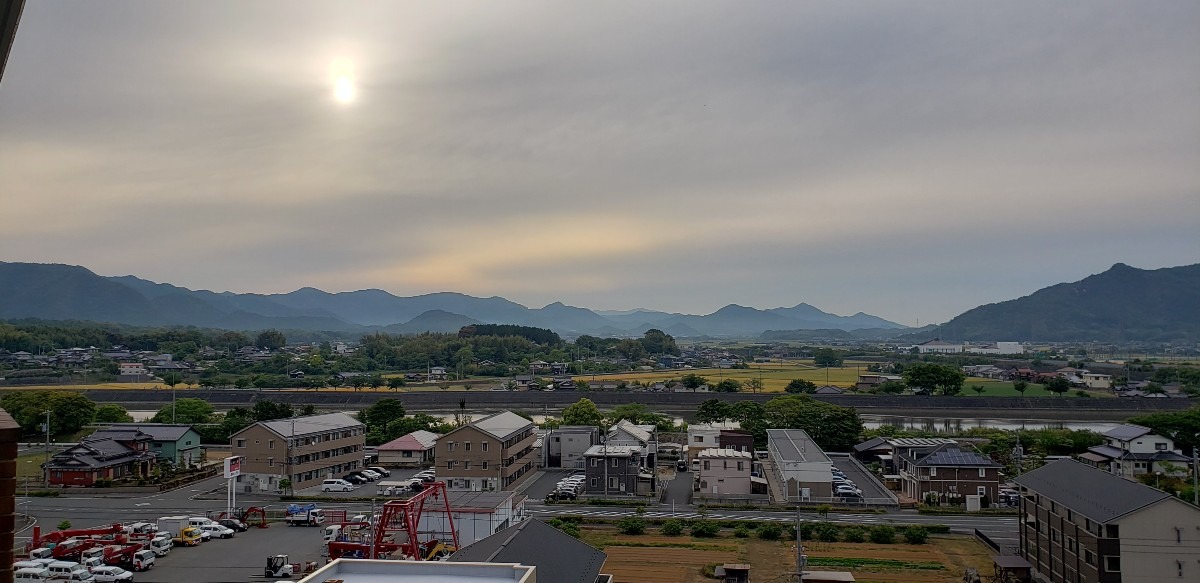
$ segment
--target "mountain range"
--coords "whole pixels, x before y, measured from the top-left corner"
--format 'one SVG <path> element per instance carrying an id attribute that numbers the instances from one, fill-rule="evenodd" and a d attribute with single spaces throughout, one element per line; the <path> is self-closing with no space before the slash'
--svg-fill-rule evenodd
<path id="1" fill-rule="evenodd" d="M 1072 283 L 1057 284 L 1013 300 L 975 307 L 943 324 L 914 329 L 862 312 L 849 316 L 832 315 L 804 302 L 791 307 L 761 309 L 731 304 L 705 316 L 647 310 L 595 311 L 558 302 L 534 309 L 500 297 L 482 298 L 448 291 L 404 298 L 378 289 L 331 293 L 308 287 L 283 294 L 232 293 L 189 289 L 130 276 L 104 277 L 79 266 L 0 262 L 0 319 L 80 320 L 150 326 L 181 325 L 251 331 L 265 329 L 327 331 L 351 335 L 377 331 L 389 333 L 454 332 L 471 323 L 503 323 L 549 328 L 562 335 L 637 336 L 654 327 L 679 338 L 716 337 L 809 340 L 895 339 L 902 342 L 938 337 L 960 341 L 1200 342 L 1200 264 L 1145 271 L 1119 263 L 1106 271 Z"/>
<path id="2" fill-rule="evenodd" d="M 466 325 L 478 323 L 504 323 L 548 328 L 563 335 L 637 336 L 654 327 L 677 337 L 756 337 L 767 330 L 869 330 L 904 331 L 905 326 L 861 312 L 850 316 L 833 315 L 807 304 L 763 310 L 731 304 L 705 316 L 640 310 L 601 313 L 557 302 L 533 309 L 501 297 L 481 298 L 453 292 L 442 292 L 403 298 L 378 289 L 331 293 L 309 287 L 283 294 L 232 293 L 189 289 L 130 276 L 104 277 L 80 266 L 0 262 L 0 319 L 82 320 L 151 326 L 182 325 L 240 330 L 282 329 L 362 333 L 372 331 L 395 333 L 454 332 Z"/>

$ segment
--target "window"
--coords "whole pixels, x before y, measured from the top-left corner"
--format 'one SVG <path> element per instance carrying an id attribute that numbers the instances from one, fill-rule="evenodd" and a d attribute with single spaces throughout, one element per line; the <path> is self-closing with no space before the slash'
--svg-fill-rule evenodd
<path id="1" fill-rule="evenodd" d="M 704 460 L 703 463 L 703 469 L 706 470 L 710 470 L 710 461 L 708 460 Z"/>
<path id="2" fill-rule="evenodd" d="M 743 471 L 744 468 L 743 464 L 745 463 L 741 461 L 737 461 L 737 471 Z"/>
<path id="3" fill-rule="evenodd" d="M 978 477 L 982 478 L 986 478 L 986 468 L 979 468 L 978 471 Z"/>
<path id="4" fill-rule="evenodd" d="M 615 468 L 619 466 L 618 465 L 619 459 L 617 458 L 614 458 L 613 457 L 611 466 Z"/>
<path id="5" fill-rule="evenodd" d="M 987 494 L 987 488 L 984 486 L 977 486 L 977 495 L 984 496 L 988 495 Z"/>
<path id="6" fill-rule="evenodd" d="M 1068 521 L 1073 521 L 1073 511 L 1069 509 L 1068 508 L 1066 515 Z"/>
<path id="7" fill-rule="evenodd" d="M 614 488 L 618 487 L 619 483 L 619 479 L 616 477 L 610 477 L 609 480 L 609 486 L 610 488 Z"/>
<path id="8" fill-rule="evenodd" d="M 590 487 L 595 488 L 596 488 L 598 483 L 598 479 L 596 478 L 590 478 Z"/>
<path id="9" fill-rule="evenodd" d="M 273 439 L 268 441 L 268 449 L 274 449 L 274 447 L 275 439 L 274 441 Z"/>
<path id="10" fill-rule="evenodd" d="M 1109 538 L 1118 538 L 1120 537 L 1118 525 L 1106 525 L 1106 536 Z"/>
<path id="11" fill-rule="evenodd" d="M 270 467 L 274 467 L 274 458 L 272 457 L 268 457 L 268 466 Z"/>
<path id="12" fill-rule="evenodd" d="M 1155 450 L 1158 451 L 1167 451 L 1168 449 L 1168 443 L 1157 442 L 1153 445 L 1155 445 Z"/>
<path id="13" fill-rule="evenodd" d="M 483 441 L 481 445 L 482 449 L 482 451 L 487 452 L 488 450 L 489 443 L 487 441 Z"/>
<path id="14" fill-rule="evenodd" d="M 466 470 L 470 470 L 470 466 L 471 462 L 468 460 L 469 461 L 464 461 L 464 465 L 463 469 Z"/>
<path id="15" fill-rule="evenodd" d="M 455 465 L 455 464 L 454 460 L 450 460 L 448 461 L 447 462 L 447 466 L 446 466 L 448 470 L 453 470 Z"/>
<path id="16" fill-rule="evenodd" d="M 1121 571 L 1120 556 L 1104 556 L 1104 571 L 1111 573 L 1118 573 Z"/>
<path id="17" fill-rule="evenodd" d="M 703 436 L 699 436 L 699 435 L 694 437 L 694 443 L 702 443 L 705 441 L 704 440 Z"/>
<path id="18" fill-rule="evenodd" d="M 464 451 L 471 451 L 471 442 L 467 441 L 468 442 L 464 442 Z"/>
<path id="19" fill-rule="evenodd" d="M 1177 577 L 1182 578 L 1184 575 L 1184 562 L 1179 560 L 1176 561 L 1177 573 Z"/>
<path id="20" fill-rule="evenodd" d="M 929 474 L 932 478 L 937 476 L 937 468 L 935 467 L 930 467 L 929 470 Z"/>
<path id="21" fill-rule="evenodd" d="M 489 468 L 489 462 L 485 460 L 481 462 L 483 471 L 484 470 L 488 470 Z"/>
<path id="22" fill-rule="evenodd" d="M 1095 567 L 1096 563 L 1096 556 L 1091 550 L 1084 548 L 1084 562 Z"/>
<path id="23" fill-rule="evenodd" d="M 448 444 L 448 451 L 453 452 L 455 448 L 456 442 L 450 441 Z"/>
<path id="24" fill-rule="evenodd" d="M 1182 529 L 1178 527 L 1175 527 L 1176 539 L 1177 544 L 1182 542 Z"/>
<path id="25" fill-rule="evenodd" d="M 402 457 L 409 458 L 413 457 L 412 456 L 413 451 L 403 451 L 402 453 Z"/>
<path id="26" fill-rule="evenodd" d="M 245 448 L 246 446 L 246 440 L 244 439 L 237 439 L 236 442 L 236 447 L 241 448 Z"/>

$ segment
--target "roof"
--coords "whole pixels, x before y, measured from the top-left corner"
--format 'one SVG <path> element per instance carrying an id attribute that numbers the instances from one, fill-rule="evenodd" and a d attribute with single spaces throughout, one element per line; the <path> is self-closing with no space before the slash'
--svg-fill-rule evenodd
<path id="1" fill-rule="evenodd" d="M 529 427 L 533 422 L 510 411 L 502 411 L 474 422 L 469 425 L 500 439 L 503 440 Z"/>
<path id="2" fill-rule="evenodd" d="M 1151 429 L 1142 426 L 1130 424 L 1121 424 L 1103 433 L 1105 437 L 1126 441 L 1151 433 Z"/>
<path id="3" fill-rule="evenodd" d="M 347 414 L 339 412 L 333 413 L 291 418 L 262 422 L 261 425 L 285 438 L 353 427 L 363 427 L 362 423 Z"/>
<path id="4" fill-rule="evenodd" d="M 1031 564 L 1027 561 L 1019 556 L 1007 555 L 992 556 L 994 564 L 999 567 L 1007 569 L 1016 569 L 1031 568 Z"/>
<path id="5" fill-rule="evenodd" d="M 603 445 L 592 445 L 582 455 L 586 457 L 627 457 L 641 452 L 641 448 L 637 446 Z"/>
<path id="6" fill-rule="evenodd" d="M 480 540 L 456 552 L 448 560 L 452 562 L 491 562 L 516 563 L 536 566 L 537 580 L 546 583 L 595 583 L 603 564 L 607 557 L 605 553 L 556 529 L 537 519 L 528 519 L 516 525 Z"/>
<path id="7" fill-rule="evenodd" d="M 782 461 L 797 462 L 830 462 L 829 458 L 803 429 L 768 429 L 767 433 L 768 437 L 768 448 L 777 452 Z"/>
<path id="8" fill-rule="evenodd" d="M 337 581 L 345 583 L 391 583 L 399 580 L 408 583 L 515 583 L 530 582 L 535 579 L 535 567 L 510 564 L 449 563 L 438 561 L 358 560 L 337 559 L 301 579 L 299 583 L 323 583 L 329 581 Z"/>
<path id="9" fill-rule="evenodd" d="M 618 423 L 611 427 L 609 433 L 611 434 L 616 431 L 623 431 L 639 441 L 648 443 L 651 439 L 651 434 L 642 426 L 637 425 L 626 419 L 622 419 Z"/>
<path id="10" fill-rule="evenodd" d="M 947 466 L 966 467 L 1001 467 L 998 463 L 976 452 L 962 450 L 957 444 L 944 444 L 930 450 L 915 452 L 914 458 L 917 466 L 936 466 L 943 467 Z"/>
<path id="11" fill-rule="evenodd" d="M 458 490 L 448 490 L 447 495 L 453 512 L 468 512 L 482 510 L 493 512 L 497 509 L 507 505 L 515 497 L 515 492 L 510 491 L 490 492 Z"/>
<path id="12" fill-rule="evenodd" d="M 1171 498 L 1170 494 L 1092 467 L 1071 459 L 1063 459 L 1029 472 L 1014 479 L 1016 483 L 1040 495 L 1045 496 L 1098 523 L 1107 523 L 1167 498 Z"/>
<path id="13" fill-rule="evenodd" d="M 697 457 L 704 458 L 739 458 L 750 459 L 754 456 L 750 452 L 731 449 L 709 448 L 698 452 Z"/>
<path id="14" fill-rule="evenodd" d="M 883 437 L 876 437 L 858 444 L 853 447 L 855 452 L 861 452 L 877 448 L 889 444 Z"/>
<path id="15" fill-rule="evenodd" d="M 381 445 L 376 448 L 380 451 L 421 451 L 430 449 L 434 447 L 439 435 L 425 430 L 417 430 Z"/>
<path id="16" fill-rule="evenodd" d="M 191 425 L 181 424 L 160 424 L 148 423 L 144 424 L 134 423 L 113 423 L 100 428 L 96 433 L 112 430 L 136 429 L 151 436 L 154 441 L 179 441 L 190 430 L 194 430 Z"/>

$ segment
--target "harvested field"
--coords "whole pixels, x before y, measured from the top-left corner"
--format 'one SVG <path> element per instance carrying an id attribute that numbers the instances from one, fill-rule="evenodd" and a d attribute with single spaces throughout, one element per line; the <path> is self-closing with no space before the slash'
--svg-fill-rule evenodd
<path id="1" fill-rule="evenodd" d="M 738 555 L 732 552 L 722 551 L 695 550 L 682 548 L 650 548 L 611 546 L 604 549 L 608 556 L 603 572 L 612 574 L 617 581 L 636 581 L 650 583 L 688 583 L 705 579 L 700 573 L 702 566 L 711 563 L 739 562 Z"/>

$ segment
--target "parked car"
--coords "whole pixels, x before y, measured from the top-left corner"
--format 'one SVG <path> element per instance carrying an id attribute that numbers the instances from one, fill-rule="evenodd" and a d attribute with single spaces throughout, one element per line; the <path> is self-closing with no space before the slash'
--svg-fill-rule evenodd
<path id="1" fill-rule="evenodd" d="M 365 484 L 367 481 L 364 476 L 352 474 L 343 475 L 340 479 L 347 481 L 355 485 Z"/>
<path id="2" fill-rule="evenodd" d="M 364 481 L 364 482 L 373 482 L 375 479 L 360 471 L 354 471 L 347 474 L 347 476 L 355 476 Z"/>
<path id="3" fill-rule="evenodd" d="M 93 568 L 91 571 L 97 583 L 131 583 L 133 580 L 133 573 L 118 566 L 110 566 L 106 565 Z"/>
<path id="4" fill-rule="evenodd" d="M 414 479 L 418 479 L 425 483 L 429 483 L 434 482 L 436 478 L 435 474 L 431 473 L 420 473 L 413 476 Z"/>
<path id="5" fill-rule="evenodd" d="M 384 468 L 376 466 L 371 466 L 366 469 L 380 474 L 384 477 L 391 477 L 391 472 Z"/>
<path id="6" fill-rule="evenodd" d="M 211 540 L 213 535 L 211 531 L 207 531 L 200 527 L 192 527 L 197 530 L 200 536 L 201 542 L 207 542 Z"/>
<path id="7" fill-rule="evenodd" d="M 378 480 L 382 478 L 382 474 L 380 474 L 369 469 L 363 469 L 358 472 L 360 473 L 374 481 L 374 480 Z"/>
<path id="8" fill-rule="evenodd" d="M 219 519 L 216 523 L 238 532 L 244 532 L 248 530 L 248 525 L 247 525 L 239 520 L 230 518 L 223 519 Z"/>
<path id="9" fill-rule="evenodd" d="M 330 492 L 335 491 L 348 492 L 354 490 L 355 486 L 346 480 L 338 479 L 328 479 L 323 481 L 321 488 L 322 492 Z"/>
<path id="10" fill-rule="evenodd" d="M 202 532 L 208 532 L 211 537 L 220 538 L 231 538 L 235 535 L 235 531 L 233 529 L 217 524 L 210 524 L 199 527 Z"/>

